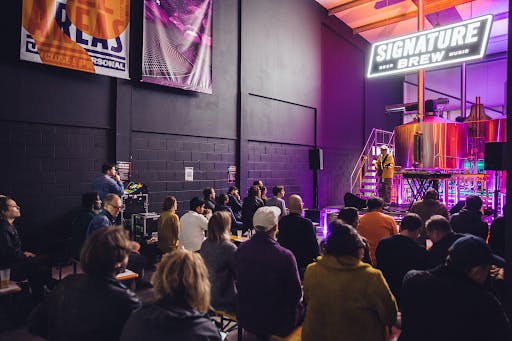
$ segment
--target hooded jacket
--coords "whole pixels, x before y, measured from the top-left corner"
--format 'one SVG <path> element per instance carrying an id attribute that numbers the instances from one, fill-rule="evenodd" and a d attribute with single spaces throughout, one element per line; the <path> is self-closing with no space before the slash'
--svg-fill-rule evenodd
<path id="1" fill-rule="evenodd" d="M 489 229 L 488 224 L 482 220 L 482 213 L 479 211 L 473 211 L 463 208 L 462 210 L 451 216 L 450 223 L 454 231 L 458 233 L 471 234 L 486 240 L 488 235 Z"/>
<path id="2" fill-rule="evenodd" d="M 206 315 L 194 309 L 180 307 L 165 301 L 159 301 L 145 306 L 131 315 L 125 326 L 120 339 L 122 341 L 132 341 L 149 340 L 153 341 L 166 340 L 195 341 L 220 341 L 221 337 L 219 332 L 210 318 Z"/>
<path id="3" fill-rule="evenodd" d="M 305 299 L 308 303 L 302 333 L 302 341 L 330 340 L 357 341 L 386 341 L 387 328 L 395 322 L 397 314 L 397 307 L 396 302 L 380 270 L 378 270 L 354 257 L 347 256 L 337 257 L 327 255 L 319 258 L 317 262 L 309 265 L 305 273 L 304 286 Z"/>

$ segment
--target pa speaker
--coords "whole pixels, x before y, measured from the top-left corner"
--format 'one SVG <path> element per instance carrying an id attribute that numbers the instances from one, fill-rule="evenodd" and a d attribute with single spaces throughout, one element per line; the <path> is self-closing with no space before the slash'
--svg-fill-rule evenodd
<path id="1" fill-rule="evenodd" d="M 505 142 L 491 142 L 489 143 L 485 143 L 485 147 L 484 168 L 487 170 L 505 170 L 505 156 L 506 158 L 505 150 L 506 150 L 505 146 Z"/>
<path id="2" fill-rule="evenodd" d="M 323 170 L 323 150 L 318 148 L 313 149 L 309 150 L 309 168 L 313 170 Z"/>
<path id="3" fill-rule="evenodd" d="M 345 207 L 354 207 L 358 209 L 359 210 L 361 210 L 367 207 L 367 205 L 366 200 L 363 199 L 349 192 L 346 192 L 344 196 L 344 201 Z"/>

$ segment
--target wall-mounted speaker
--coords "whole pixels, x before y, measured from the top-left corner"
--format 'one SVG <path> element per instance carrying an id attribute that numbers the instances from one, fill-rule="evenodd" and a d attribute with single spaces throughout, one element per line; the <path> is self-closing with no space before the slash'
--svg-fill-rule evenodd
<path id="1" fill-rule="evenodd" d="M 505 170 L 506 144 L 505 142 L 491 142 L 489 143 L 485 143 L 484 154 L 484 169 L 489 170 Z"/>
<path id="2" fill-rule="evenodd" d="M 309 150 L 309 168 L 313 170 L 323 170 L 323 150 L 318 148 L 313 149 Z"/>

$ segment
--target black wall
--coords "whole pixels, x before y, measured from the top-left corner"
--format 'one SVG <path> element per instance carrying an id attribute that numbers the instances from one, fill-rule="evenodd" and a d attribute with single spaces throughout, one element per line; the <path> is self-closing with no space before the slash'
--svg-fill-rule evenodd
<path id="1" fill-rule="evenodd" d="M 64 235 L 69 229 L 69 223 L 82 193 L 86 192 L 104 160 L 133 160 L 133 179 L 148 184 L 152 211 L 159 211 L 162 198 L 170 194 L 178 196 L 180 215 L 188 208 L 188 200 L 210 184 L 223 193 L 229 186 L 226 181 L 228 166 L 235 165 L 239 171 L 239 184 L 243 195 L 254 179 L 262 178 L 269 189 L 278 184 L 285 185 L 287 194 L 300 193 L 308 207 L 312 205 L 313 172 L 308 168 L 308 150 L 316 145 L 324 149 L 324 170 L 320 172 L 320 206 L 339 204 L 348 184 L 347 176 L 363 146 L 367 130 L 389 122 L 383 115 L 383 105 L 401 102 L 401 84 L 395 80 L 372 86 L 367 83 L 364 70 L 368 45 L 334 17 L 327 17 L 326 10 L 313 0 L 214 0 L 213 41 L 213 94 L 209 95 L 162 87 L 138 82 L 136 77 L 130 81 L 83 73 L 19 61 L 19 34 L 21 19 L 21 2 L 6 1 L 0 20 L 4 35 L 4 48 L 0 58 L 2 108 L 0 112 L 0 145 L 3 155 L 0 171 L 0 193 L 12 195 L 22 207 L 22 217 L 19 221 L 23 231 L 25 245 L 44 244 L 42 236 Z M 184 182 L 184 167 L 194 166 L 194 182 Z M 132 30 L 134 38 L 140 30 L 140 23 L 134 20 Z M 133 16 L 141 18 L 140 6 L 133 6 Z M 132 55 L 136 55 L 136 44 L 132 44 Z M 387 94 L 379 94 L 380 88 L 386 88 Z"/>

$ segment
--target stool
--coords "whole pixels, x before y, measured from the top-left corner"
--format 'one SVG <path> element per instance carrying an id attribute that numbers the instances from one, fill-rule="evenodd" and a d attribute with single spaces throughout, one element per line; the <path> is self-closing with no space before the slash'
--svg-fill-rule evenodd
<path id="1" fill-rule="evenodd" d="M 219 328 L 221 332 L 229 333 L 237 329 L 238 341 L 242 341 L 243 337 L 243 330 L 238 324 L 236 315 L 220 310 L 216 310 L 211 307 L 211 314 L 215 317 L 220 317 L 220 324 Z"/>

